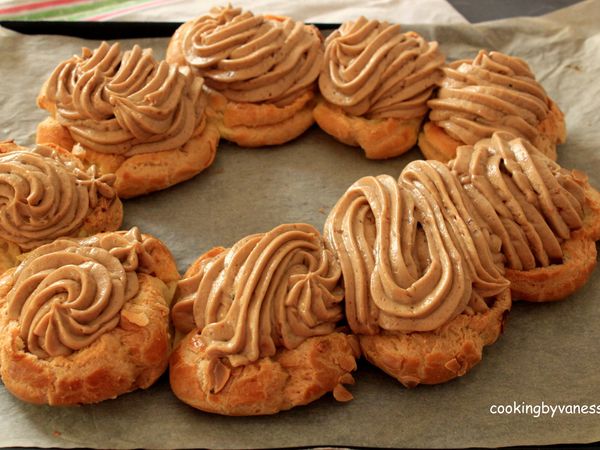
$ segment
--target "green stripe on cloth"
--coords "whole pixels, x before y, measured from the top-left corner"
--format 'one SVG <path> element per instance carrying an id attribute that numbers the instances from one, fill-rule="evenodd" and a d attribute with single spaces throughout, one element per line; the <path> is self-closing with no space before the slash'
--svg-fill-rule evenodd
<path id="1" fill-rule="evenodd" d="M 100 0 L 93 2 L 44 10 L 38 12 L 3 16 L 2 20 L 62 20 L 75 21 L 83 18 L 92 16 L 109 11 L 113 11 L 134 5 L 146 2 L 148 0 L 131 0 L 127 1 L 119 0 Z"/>

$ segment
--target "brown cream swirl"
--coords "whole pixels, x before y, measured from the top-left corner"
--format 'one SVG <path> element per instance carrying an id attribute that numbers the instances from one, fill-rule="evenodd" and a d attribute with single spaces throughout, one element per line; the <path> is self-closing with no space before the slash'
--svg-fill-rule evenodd
<path id="1" fill-rule="evenodd" d="M 344 294 L 339 284 L 341 273 L 339 266 L 330 251 L 326 249 L 319 232 L 312 226 L 305 224 L 285 224 L 277 227 L 268 233 L 252 235 L 240 240 L 232 247 L 204 262 L 197 274 L 179 282 L 172 315 L 176 329 L 185 334 L 197 328 L 207 346 L 206 355 L 219 366 L 218 358 L 226 358 L 232 366 L 246 365 L 262 357 L 273 356 L 278 348 L 294 349 L 309 337 L 325 335 L 333 331 L 342 314 L 340 303 Z"/>
<path id="2" fill-rule="evenodd" d="M 180 148 L 195 134 L 201 131 L 205 121 L 204 110 L 206 101 L 202 91 L 203 78 L 193 76 L 187 68 L 178 69 L 163 61 L 159 62 L 154 59 L 151 49 L 142 49 L 137 45 L 131 50 L 122 53 L 118 43 L 111 46 L 104 42 L 94 51 L 84 48 L 81 56 L 74 56 L 60 64 L 54 71 L 42 90 L 42 96 L 56 104 L 55 119 L 69 130 L 75 141 L 94 151 L 129 156 L 140 153 L 156 152 Z"/>
<path id="3" fill-rule="evenodd" d="M 466 196 L 456 187 L 458 183 L 443 165 L 420 162 L 408 165 L 399 182 L 387 175 L 361 178 L 350 187 L 333 208 L 325 224 L 325 237 L 341 263 L 345 291 L 346 315 L 353 332 L 360 334 L 376 334 L 380 329 L 406 332 L 435 330 L 465 310 L 478 312 L 488 308 L 483 298 L 495 295 L 507 288 L 508 284 L 501 275 L 498 263 L 498 243 L 478 219 Z"/>
<path id="4" fill-rule="evenodd" d="M 584 187 L 586 179 L 577 172 L 564 169 L 541 153 L 527 141 L 505 133 L 495 133 L 491 139 L 482 140 L 474 146 L 463 146 L 458 148 L 456 159 L 449 163 L 450 168 L 457 176 L 479 212 L 490 228 L 502 241 L 502 251 L 506 257 L 508 267 L 519 270 L 527 270 L 548 265 L 562 259 L 561 241 L 569 239 L 572 230 L 582 227 L 583 223 L 585 198 Z"/>
<path id="5" fill-rule="evenodd" d="M 21 337 L 25 343 L 27 351 L 43 359 L 58 356 L 66 356 L 88 346 L 118 325 L 123 304 L 137 294 L 139 287 L 136 271 L 142 271 L 144 259 L 150 257 L 144 254 L 145 240 L 136 228 L 128 232 L 107 233 L 84 239 L 61 239 L 32 251 L 12 275 L 12 287 L 7 297 L 9 320 L 18 320 Z"/>
<path id="6" fill-rule="evenodd" d="M 86 170 L 77 161 L 63 157 L 51 147 L 38 146 L 31 150 L 19 150 L 0 155 L 0 234 L 3 239 L 16 244 L 23 250 L 29 250 L 60 237 L 76 235 L 90 211 L 95 208 L 101 196 L 112 200 L 116 195 L 112 186 L 116 177 L 112 174 L 99 176 L 94 165 Z"/>
<path id="7" fill-rule="evenodd" d="M 472 145 L 485 138 L 489 138 L 496 131 L 506 131 L 535 143 L 540 132 L 537 127 L 549 115 L 549 100 L 542 86 L 538 83 L 526 62 L 521 59 L 498 52 L 488 52 L 483 50 L 472 60 L 462 60 L 451 63 L 444 70 L 444 77 L 436 97 L 427 103 L 431 109 L 430 120 L 445 131 L 451 137 L 461 142 Z"/>
<path id="8" fill-rule="evenodd" d="M 283 105 L 291 103 L 307 89 L 311 87 L 318 76 L 323 56 L 321 40 L 317 29 L 288 18 L 277 20 L 228 6 L 214 8 L 207 14 L 192 21 L 183 36 L 182 46 L 186 61 L 194 70 L 205 78 L 207 86 L 219 92 L 231 101 L 252 103 L 267 102 Z"/>
<path id="9" fill-rule="evenodd" d="M 326 100 L 343 108 L 346 113 L 355 116 L 364 116 L 368 118 L 392 118 L 407 119 L 423 117 L 428 109 L 426 104 L 436 84 L 442 77 L 441 69 L 445 59 L 439 50 L 437 42 L 428 42 L 415 32 L 402 33 L 399 25 L 360 18 L 354 22 L 346 22 L 326 39 L 325 60 L 319 79 L 320 92 Z"/>

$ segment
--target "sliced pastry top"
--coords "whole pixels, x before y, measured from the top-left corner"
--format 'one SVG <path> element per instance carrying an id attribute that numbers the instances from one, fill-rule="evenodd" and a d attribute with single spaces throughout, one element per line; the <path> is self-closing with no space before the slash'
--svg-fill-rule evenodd
<path id="1" fill-rule="evenodd" d="M 74 56 L 59 64 L 43 87 L 38 100 L 39 104 L 53 113 L 57 121 L 68 129 L 74 140 L 88 149 L 102 153 L 119 154 L 127 157 L 140 153 L 156 152 L 180 148 L 194 135 L 201 132 L 204 126 L 206 99 L 202 92 L 203 78 L 192 75 L 189 69 L 174 66 L 154 58 L 151 49 L 143 49 L 136 45 L 130 50 L 122 52 L 118 43 L 111 45 L 104 42 L 95 50 L 84 48 L 80 56 Z"/>
<path id="2" fill-rule="evenodd" d="M 237 8 L 228 6 L 211 8 L 210 12 L 192 21 L 186 29 L 181 40 L 186 63 L 205 78 L 207 86 L 219 92 L 231 101 L 252 103 L 267 102 L 281 106 L 291 103 L 313 85 L 318 76 L 323 56 L 321 37 L 316 28 L 288 18 L 277 18 L 259 15 Z"/>
<path id="3" fill-rule="evenodd" d="M 445 59 L 439 50 L 437 42 L 428 42 L 415 32 L 402 33 L 399 25 L 371 20 L 362 17 L 354 21 L 346 22 L 329 36 L 325 43 L 325 61 L 319 79 L 320 92 L 326 100 L 343 108 L 346 113 L 355 116 L 364 116 L 368 118 L 387 118 L 410 119 L 424 116 L 428 110 L 426 104 L 436 84 L 442 77 L 442 69 Z"/>
<path id="4" fill-rule="evenodd" d="M 0 236 L 5 240 L 14 243 L 24 250 L 29 250 L 63 236 L 76 236 L 90 211 L 96 207 L 101 198 L 116 199 L 116 194 L 113 185 L 116 177 L 112 174 L 98 175 L 94 165 L 87 169 L 75 158 L 69 157 L 50 147 L 39 145 L 30 150 L 22 149 L 0 154 Z"/>

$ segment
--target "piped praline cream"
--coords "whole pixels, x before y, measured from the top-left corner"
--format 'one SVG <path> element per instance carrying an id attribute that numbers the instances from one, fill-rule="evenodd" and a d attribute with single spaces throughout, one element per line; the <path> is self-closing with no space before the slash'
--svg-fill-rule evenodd
<path id="1" fill-rule="evenodd" d="M 0 154 L 0 235 L 2 239 L 17 244 L 22 250 L 29 250 L 63 236 L 76 235 L 83 224 L 89 212 L 96 207 L 101 198 L 113 199 L 116 195 L 113 186 L 116 177 L 112 174 L 98 175 L 94 166 L 86 169 L 76 160 L 62 157 L 58 152 L 50 147 L 39 145 L 30 150 L 17 150 L 4 154 Z"/>
<path id="2" fill-rule="evenodd" d="M 74 56 L 59 64 L 43 87 L 40 96 L 54 104 L 51 112 L 59 123 L 67 128 L 75 141 L 96 152 L 122 155 L 127 157 L 137 154 L 172 150 L 181 147 L 194 135 L 200 133 L 204 127 L 206 99 L 202 89 L 204 79 L 192 75 L 188 68 L 178 68 L 163 61 L 159 62 L 153 57 L 151 49 L 142 49 L 136 45 L 130 50 L 121 52 L 119 43 L 109 45 L 104 41 L 96 50 L 83 48 L 81 56 Z"/>
<path id="3" fill-rule="evenodd" d="M 144 250 L 152 239 L 141 235 L 136 227 L 127 232 L 110 232 L 82 239 L 60 239 L 33 250 L 11 275 L 13 285 L 7 296 L 8 319 L 19 321 L 20 335 L 28 352 L 42 359 L 60 356 L 67 356 L 90 345 L 119 324 L 121 310 L 124 304 L 138 293 L 139 287 L 137 273 L 152 265 L 146 260 L 152 257 Z"/>
<path id="4" fill-rule="evenodd" d="M 450 162 L 449 166 L 458 179 L 480 214 L 494 234 L 500 237 L 507 267 L 518 270 L 528 270 L 538 267 L 545 267 L 562 259 L 561 242 L 570 238 L 571 232 L 583 227 L 586 177 L 582 172 L 566 170 L 540 152 L 527 141 L 507 133 L 495 133 L 492 138 L 483 140 L 472 146 L 458 147 L 456 159 Z"/>
<path id="5" fill-rule="evenodd" d="M 397 180 L 387 175 L 363 178 L 354 183 L 339 200 L 330 213 L 325 225 L 324 237 L 340 262 L 344 279 L 346 317 L 354 333 L 371 335 L 383 330 L 393 332 L 431 331 L 439 328 L 461 313 L 474 314 L 489 310 L 488 300 L 508 288 L 508 282 L 504 279 L 499 239 L 493 235 L 479 216 L 457 180 L 441 162 L 417 161 L 408 165 Z"/>
<path id="6" fill-rule="evenodd" d="M 208 87 L 222 94 L 229 100 L 242 103 L 255 103 L 266 102 L 281 106 L 289 104 L 312 88 L 319 74 L 323 53 L 320 35 L 316 28 L 288 18 L 277 18 L 260 15 L 227 6 L 211 8 L 210 12 L 192 21 L 182 38 L 182 46 L 185 59 L 194 72 L 203 76 Z"/>
<path id="7" fill-rule="evenodd" d="M 242 239 L 230 248 L 202 261 L 197 273 L 178 282 L 172 316 L 177 332 L 188 333 L 196 329 L 206 346 L 206 354 L 212 367 L 208 371 L 212 379 L 210 383 L 213 392 L 218 392 L 227 382 L 231 368 L 251 363 L 263 357 L 273 356 L 279 348 L 294 349 L 309 337 L 326 335 L 332 332 L 343 315 L 341 304 L 343 293 L 340 283 L 341 270 L 332 253 L 326 249 L 320 233 L 310 224 L 284 224 L 266 233 L 252 235 Z"/>
<path id="8" fill-rule="evenodd" d="M 320 92 L 327 101 L 342 108 L 349 115 L 370 118 L 388 118 L 409 119 L 423 117 L 428 110 L 426 103 L 436 85 L 442 78 L 442 68 L 445 58 L 438 48 L 437 42 L 428 42 L 415 32 L 402 33 L 400 25 L 376 21 L 361 17 L 355 21 L 344 22 L 340 28 L 329 35 L 325 42 L 325 59 L 319 79 Z"/>
<path id="9" fill-rule="evenodd" d="M 461 60 L 450 63 L 444 70 L 444 75 L 435 98 L 429 100 L 428 105 L 431 109 L 429 119 L 454 139 L 463 143 L 473 145 L 483 138 L 490 138 L 495 131 L 505 131 L 527 139 L 538 146 L 545 145 L 539 140 L 544 138 L 539 127 L 550 113 L 550 100 L 542 86 L 537 82 L 534 75 L 525 60 L 498 52 L 481 50 L 473 60 Z"/>

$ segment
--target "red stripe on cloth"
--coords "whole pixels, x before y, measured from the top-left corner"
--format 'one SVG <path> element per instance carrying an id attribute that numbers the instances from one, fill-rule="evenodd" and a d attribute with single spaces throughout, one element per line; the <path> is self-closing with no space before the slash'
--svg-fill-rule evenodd
<path id="1" fill-rule="evenodd" d="M 48 1 L 35 2 L 22 5 L 17 5 L 0 9 L 0 14 L 11 14 L 23 12 L 28 11 L 32 11 L 40 9 L 69 4 L 78 3 L 84 3 L 90 0 L 46 0 Z"/>
<path id="2" fill-rule="evenodd" d="M 83 20 L 92 21 L 102 21 L 128 13 L 145 9 L 167 3 L 171 3 L 177 0 L 155 0 L 149 2 L 131 6 L 124 8 L 120 10 L 112 11 L 94 16 L 88 18 Z"/>

